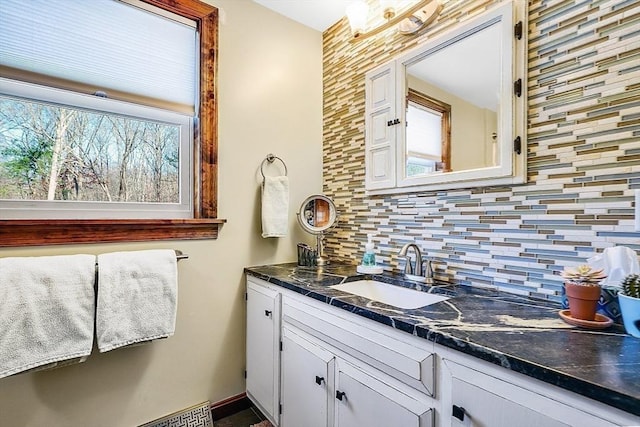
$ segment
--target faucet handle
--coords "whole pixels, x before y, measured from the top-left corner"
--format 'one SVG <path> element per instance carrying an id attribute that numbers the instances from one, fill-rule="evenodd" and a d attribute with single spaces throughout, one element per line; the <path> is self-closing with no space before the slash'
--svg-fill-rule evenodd
<path id="1" fill-rule="evenodd" d="M 424 276 L 427 278 L 433 278 L 433 272 L 432 261 L 428 259 L 424 261 L 425 266 L 424 269 Z"/>
<path id="2" fill-rule="evenodd" d="M 413 274 L 413 268 L 411 262 L 411 258 L 407 255 L 402 257 L 405 259 L 405 263 L 404 274 Z"/>

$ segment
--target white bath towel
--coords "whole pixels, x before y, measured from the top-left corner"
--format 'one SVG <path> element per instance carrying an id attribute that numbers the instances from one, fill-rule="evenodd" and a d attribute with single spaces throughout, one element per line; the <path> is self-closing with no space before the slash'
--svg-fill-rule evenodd
<path id="1" fill-rule="evenodd" d="M 169 337 L 174 334 L 177 304 L 177 264 L 176 255 L 173 250 L 149 250 L 145 251 L 117 252 L 98 255 L 98 293 L 96 313 L 96 336 L 100 353 L 136 343 Z"/>
<path id="2" fill-rule="evenodd" d="M 284 176 L 280 176 L 276 177 L 266 176 L 263 182 L 262 189 L 262 238 L 275 237 L 283 237 L 287 235 L 288 229 L 289 193 L 289 184 L 288 177 Z"/>
<path id="3" fill-rule="evenodd" d="M 71 359 L 83 360 L 92 352 L 95 304 L 94 284 L 95 280 L 95 255 L 71 255 L 69 256 L 19 257 L 0 258 L 0 378 L 46 365 L 52 366 Z"/>

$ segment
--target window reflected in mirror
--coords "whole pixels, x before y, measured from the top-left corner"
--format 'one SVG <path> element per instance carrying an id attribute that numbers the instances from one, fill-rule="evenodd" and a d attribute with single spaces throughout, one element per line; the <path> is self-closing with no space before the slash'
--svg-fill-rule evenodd
<path id="1" fill-rule="evenodd" d="M 410 89 L 407 98 L 406 120 L 407 124 L 406 135 L 406 175 L 410 177 L 437 172 L 450 172 L 450 124 L 451 106 L 443 102 Z"/>

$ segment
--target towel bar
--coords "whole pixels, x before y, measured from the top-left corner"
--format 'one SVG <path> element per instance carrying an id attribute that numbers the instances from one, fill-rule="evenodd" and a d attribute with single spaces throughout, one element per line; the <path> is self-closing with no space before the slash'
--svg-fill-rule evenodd
<path id="1" fill-rule="evenodd" d="M 182 251 L 178 250 L 174 250 L 175 252 L 177 261 L 190 258 L 188 254 L 184 254 Z M 95 264 L 96 266 L 96 270 L 98 267 L 98 262 L 96 262 Z"/>
<path id="2" fill-rule="evenodd" d="M 276 160 L 280 161 L 284 167 L 284 175 L 287 176 L 288 174 L 286 163 L 279 157 L 275 156 L 271 153 L 269 153 L 263 161 L 262 161 L 260 169 L 263 179 L 264 181 L 265 177 L 265 176 L 263 168 L 265 164 L 265 162 L 272 163 Z"/>

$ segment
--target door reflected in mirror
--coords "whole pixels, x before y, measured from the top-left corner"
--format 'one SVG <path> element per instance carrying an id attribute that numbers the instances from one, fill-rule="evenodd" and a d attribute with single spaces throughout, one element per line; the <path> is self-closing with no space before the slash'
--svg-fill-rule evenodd
<path id="1" fill-rule="evenodd" d="M 337 213 L 335 205 L 331 199 L 323 195 L 312 195 L 303 201 L 297 214 L 299 223 L 304 230 L 312 234 L 320 234 L 333 226 L 337 219 Z"/>
<path id="2" fill-rule="evenodd" d="M 407 177 L 419 176 L 433 173 L 469 170 L 498 166 L 498 124 L 502 61 L 501 42 L 502 33 L 499 22 L 477 31 L 473 32 L 444 46 L 428 51 L 406 67 L 406 101 L 405 164 Z"/>
<path id="3" fill-rule="evenodd" d="M 304 216 L 305 220 L 310 226 L 315 227 L 324 227 L 328 225 L 330 221 L 330 206 L 328 201 L 321 199 L 313 199 L 306 204 L 304 208 Z"/>

